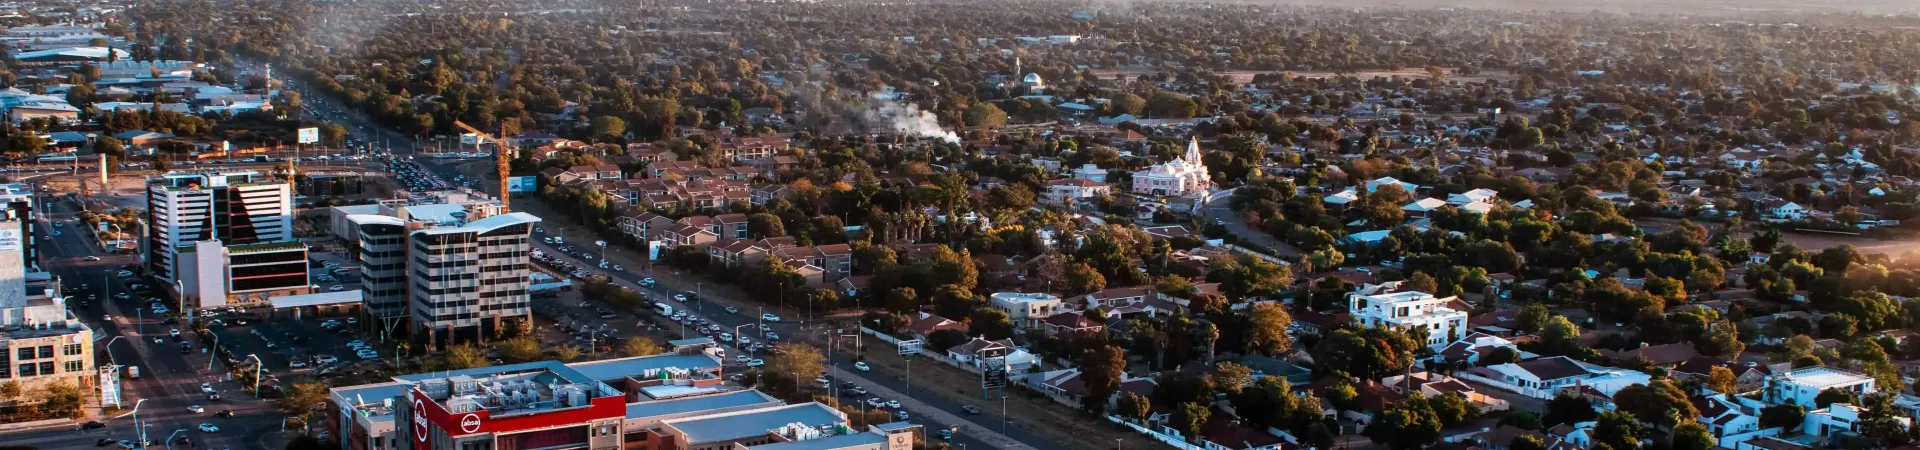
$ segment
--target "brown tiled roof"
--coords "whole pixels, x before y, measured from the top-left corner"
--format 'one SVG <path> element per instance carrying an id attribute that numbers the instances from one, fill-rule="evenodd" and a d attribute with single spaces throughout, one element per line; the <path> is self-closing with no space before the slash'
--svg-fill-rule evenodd
<path id="1" fill-rule="evenodd" d="M 1540 380 L 1554 380 L 1589 374 L 1587 370 L 1566 357 L 1549 357 L 1523 362 L 1515 364 L 1520 368 L 1532 374 Z"/>

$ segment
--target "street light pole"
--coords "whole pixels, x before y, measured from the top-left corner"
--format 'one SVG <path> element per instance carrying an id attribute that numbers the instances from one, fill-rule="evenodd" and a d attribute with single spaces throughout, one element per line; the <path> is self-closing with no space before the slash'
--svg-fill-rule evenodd
<path id="1" fill-rule="evenodd" d="M 254 384 L 253 390 L 254 398 L 259 399 L 259 391 L 258 391 L 260 379 L 260 371 L 264 364 L 257 356 L 256 354 L 250 354 L 247 356 L 255 361 L 256 365 Z"/>
<path id="2" fill-rule="evenodd" d="M 105 346 L 105 351 L 109 357 L 110 363 L 117 366 L 117 361 L 114 357 L 111 350 L 112 344 L 125 336 L 114 336 Z"/>
<path id="3" fill-rule="evenodd" d="M 167 438 L 165 443 L 168 450 L 171 450 L 171 441 L 177 436 L 181 433 L 186 432 L 186 429 L 178 429 Z"/>
<path id="4" fill-rule="evenodd" d="M 218 338 L 219 334 L 212 331 L 208 330 L 209 335 L 213 337 L 214 344 L 213 348 L 208 350 L 209 355 L 209 360 L 207 368 L 210 372 L 214 360 L 218 358 L 217 351 L 219 348 L 219 340 Z"/>
<path id="5" fill-rule="evenodd" d="M 148 400 L 143 398 L 137 401 L 132 409 L 132 415 L 136 428 L 138 440 L 139 438 L 144 444 L 145 440 L 145 436 L 144 429 L 140 423 L 138 415 L 139 406 Z"/>

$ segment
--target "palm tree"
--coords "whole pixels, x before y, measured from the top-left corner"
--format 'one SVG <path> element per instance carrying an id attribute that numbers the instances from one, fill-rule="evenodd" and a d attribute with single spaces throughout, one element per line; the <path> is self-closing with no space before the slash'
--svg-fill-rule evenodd
<path id="1" fill-rule="evenodd" d="M 1207 362 L 1210 364 L 1214 361 L 1215 355 L 1215 345 L 1219 337 L 1219 330 L 1214 324 L 1208 322 L 1202 324 L 1197 333 L 1200 338 L 1206 343 L 1208 354 Z"/>

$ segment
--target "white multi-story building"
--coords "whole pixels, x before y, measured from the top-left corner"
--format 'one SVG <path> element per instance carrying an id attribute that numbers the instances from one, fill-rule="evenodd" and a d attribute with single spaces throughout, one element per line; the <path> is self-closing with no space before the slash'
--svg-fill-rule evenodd
<path id="1" fill-rule="evenodd" d="M 1787 403 L 1810 407 L 1816 404 L 1815 398 L 1822 392 L 1829 389 L 1848 391 L 1860 396 L 1876 392 L 1874 379 L 1869 376 L 1833 368 L 1816 366 L 1796 369 L 1775 378 L 1766 391 L 1767 403 Z"/>
<path id="2" fill-rule="evenodd" d="M 182 250 L 200 241 L 215 240 L 227 245 L 291 241 L 294 237 L 292 231 L 292 197 L 290 184 L 251 170 L 234 171 L 207 171 L 171 172 L 148 180 L 148 238 L 146 260 L 147 267 L 159 279 L 171 281 L 177 277 L 176 258 Z"/>
<path id="3" fill-rule="evenodd" d="M 416 335 L 424 334 L 429 347 L 463 336 L 484 336 L 487 329 L 499 329 L 503 317 L 527 317 L 530 313 L 530 231 L 541 219 L 531 214 L 516 212 L 484 218 L 456 226 L 425 228 L 409 231 L 407 237 L 407 273 L 409 277 L 411 317 Z"/>
<path id="4" fill-rule="evenodd" d="M 1428 293 L 1408 291 L 1376 295 L 1353 296 L 1350 306 L 1350 315 L 1363 326 L 1379 326 L 1400 329 L 1422 328 L 1428 330 L 1427 344 L 1437 350 L 1461 336 L 1465 332 L 1468 318 L 1468 313 L 1445 306 L 1452 298 L 1437 298 Z"/>
<path id="5" fill-rule="evenodd" d="M 1056 313 L 1066 312 L 1065 306 L 1061 298 L 1052 294 L 1042 293 L 1000 292 L 990 295 L 990 304 L 1008 313 L 1012 321 L 1021 329 L 1044 327 L 1044 319 Z"/>
<path id="6" fill-rule="evenodd" d="M 1196 138 L 1190 142 L 1186 152 L 1183 156 L 1161 164 L 1157 164 L 1133 174 L 1132 192 L 1136 194 L 1181 197 L 1206 195 L 1214 186 L 1207 168 L 1204 163 Z"/>

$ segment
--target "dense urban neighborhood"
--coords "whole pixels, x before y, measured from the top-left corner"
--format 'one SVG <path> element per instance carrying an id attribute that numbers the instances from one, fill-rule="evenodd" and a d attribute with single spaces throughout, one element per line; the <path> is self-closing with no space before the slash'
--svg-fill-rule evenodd
<path id="1" fill-rule="evenodd" d="M 138 2 L 20 1 L 0 4 L 0 358 L 0 448 L 674 450 L 1191 449 L 1755 450 L 1920 448 L 1920 100 L 1920 7 L 1893 1 L 1821 6 L 1791 2 L 1406 2 L 736 1 L 150 0 Z"/>

